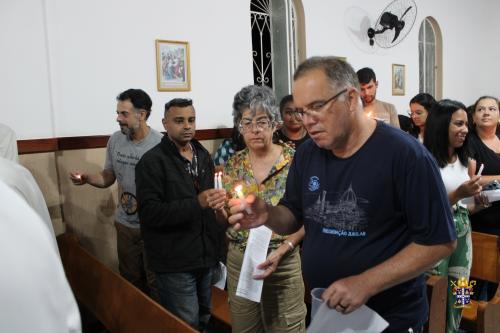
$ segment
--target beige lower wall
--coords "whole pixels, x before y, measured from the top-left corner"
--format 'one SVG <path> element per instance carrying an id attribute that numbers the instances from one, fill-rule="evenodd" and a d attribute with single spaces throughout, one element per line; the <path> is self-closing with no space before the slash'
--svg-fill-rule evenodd
<path id="1" fill-rule="evenodd" d="M 114 213 L 117 203 L 117 184 L 105 189 L 96 188 L 88 185 L 78 186 L 73 185 L 69 179 L 69 172 L 78 171 L 89 173 L 94 173 L 102 170 L 105 160 L 105 147 L 97 149 L 70 150 L 51 153 L 43 153 L 20 155 L 19 162 L 31 171 L 45 197 L 56 235 L 68 230 L 73 231 L 79 238 L 83 246 L 107 266 L 116 271 L 118 267 L 116 248 L 116 234 L 114 226 Z M 222 140 L 207 140 L 201 142 L 212 155 Z"/>

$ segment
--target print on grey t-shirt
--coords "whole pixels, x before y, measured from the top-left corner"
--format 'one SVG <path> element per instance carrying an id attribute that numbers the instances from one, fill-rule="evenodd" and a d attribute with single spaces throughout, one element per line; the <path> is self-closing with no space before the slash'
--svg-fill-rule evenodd
<path id="1" fill-rule="evenodd" d="M 109 170 L 113 170 L 118 184 L 118 196 L 119 200 L 115 217 L 116 221 L 130 227 L 139 228 L 139 220 L 137 212 L 136 188 L 135 183 L 135 167 L 143 154 L 158 144 L 162 138 L 162 133 L 150 128 L 150 132 L 143 140 L 136 142 L 130 141 L 127 136 L 118 131 L 113 134 L 108 141 L 105 168 Z"/>

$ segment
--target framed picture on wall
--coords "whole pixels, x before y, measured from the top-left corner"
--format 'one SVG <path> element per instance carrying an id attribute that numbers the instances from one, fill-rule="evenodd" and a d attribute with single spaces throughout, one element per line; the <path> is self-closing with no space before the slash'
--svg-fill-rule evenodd
<path id="1" fill-rule="evenodd" d="M 405 65 L 397 64 L 392 64 L 392 95 L 405 95 Z"/>
<path id="2" fill-rule="evenodd" d="M 191 87 L 190 81 L 189 42 L 162 40 L 156 40 L 156 52 L 157 74 L 157 87 L 158 91 L 190 91 Z"/>

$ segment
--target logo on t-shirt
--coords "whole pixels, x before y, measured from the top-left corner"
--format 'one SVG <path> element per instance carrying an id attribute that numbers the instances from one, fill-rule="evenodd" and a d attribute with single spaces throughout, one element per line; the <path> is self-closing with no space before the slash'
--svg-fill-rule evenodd
<path id="1" fill-rule="evenodd" d="M 332 200 L 327 200 L 327 191 L 322 191 L 315 203 L 305 209 L 305 217 L 313 222 L 323 224 L 322 232 L 328 234 L 339 236 L 354 237 L 362 237 L 366 236 L 366 230 L 368 226 L 368 219 L 364 210 L 359 205 L 359 203 L 368 203 L 368 201 L 357 196 L 350 185 L 347 190 Z"/>
<path id="2" fill-rule="evenodd" d="M 310 180 L 308 184 L 308 188 L 312 193 L 320 188 L 320 184 L 319 179 L 317 176 L 314 176 L 310 177 Z"/>
<path id="3" fill-rule="evenodd" d="M 137 200 L 135 196 L 131 193 L 129 192 L 123 192 L 120 200 L 121 206 L 127 215 L 134 215 L 137 211 Z"/>

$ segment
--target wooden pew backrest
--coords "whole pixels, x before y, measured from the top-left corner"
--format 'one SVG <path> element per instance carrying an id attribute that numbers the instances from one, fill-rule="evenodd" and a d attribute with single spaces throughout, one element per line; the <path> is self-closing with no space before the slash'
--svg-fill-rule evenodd
<path id="1" fill-rule="evenodd" d="M 141 332 L 168 332 L 193 333 L 198 332 L 159 305 L 122 277 L 109 269 L 79 245 L 76 235 L 62 234 L 57 239 L 65 272 L 76 299 L 92 312 L 110 332 L 130 333 Z"/>
<path id="2" fill-rule="evenodd" d="M 470 280 L 479 279 L 497 283 L 500 281 L 500 245 L 498 236 L 476 232 L 472 232 L 473 256 L 472 267 L 470 276 Z M 478 333 L 496 333 L 500 332 L 500 287 L 496 290 L 496 294 L 490 301 L 472 301 L 469 307 L 463 309 L 462 317 L 461 328 Z"/>
<path id="3" fill-rule="evenodd" d="M 500 280 L 500 251 L 499 253 L 500 246 L 499 242 L 500 238 L 498 236 L 494 235 L 476 232 L 472 232 L 473 253 L 473 257 L 471 273 L 471 277 L 498 283 Z"/>
<path id="4" fill-rule="evenodd" d="M 427 288 L 427 294 L 429 306 L 429 321 L 425 324 L 424 333 L 440 333 L 445 332 L 446 324 L 446 304 L 447 296 L 448 280 L 446 276 L 436 276 L 432 275 L 426 280 Z"/>

